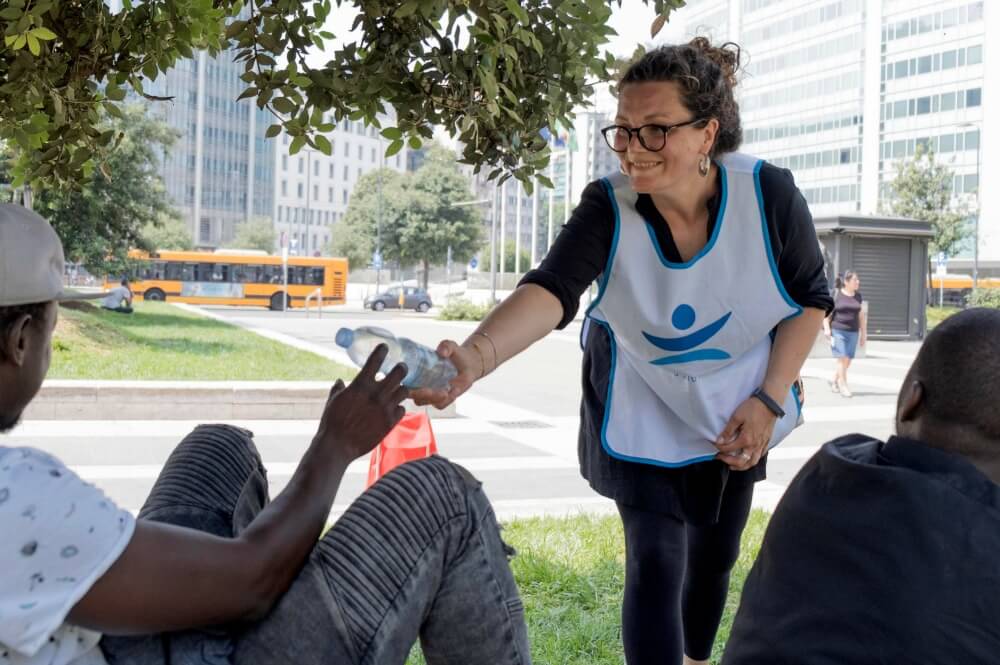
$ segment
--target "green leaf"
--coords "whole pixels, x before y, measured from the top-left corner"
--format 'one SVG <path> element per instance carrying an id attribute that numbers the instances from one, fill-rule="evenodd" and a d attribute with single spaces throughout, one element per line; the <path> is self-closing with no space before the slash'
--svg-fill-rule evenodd
<path id="1" fill-rule="evenodd" d="M 19 8 L 12 7 L 8 7 L 0 11 L 0 18 L 10 21 L 20 19 L 24 13 L 23 9 Z"/>
<path id="2" fill-rule="evenodd" d="M 38 40 L 35 36 L 28 32 L 26 36 L 29 50 L 36 57 L 40 55 L 40 44 Z"/>
<path id="3" fill-rule="evenodd" d="M 233 39 L 242 33 L 247 26 L 248 22 L 244 20 L 238 20 L 233 22 L 226 28 L 225 35 L 227 39 Z"/>
<path id="4" fill-rule="evenodd" d="M 149 62 L 142 67 L 142 71 L 145 76 L 151 80 L 155 80 L 158 75 L 158 69 L 156 63 L 152 62 Z"/>
<path id="5" fill-rule="evenodd" d="M 307 76 L 299 74 L 301 75 L 292 76 L 290 80 L 296 85 L 300 87 L 308 87 L 312 85 L 312 80 Z"/>
<path id="6" fill-rule="evenodd" d="M 289 154 L 294 155 L 298 153 L 305 144 L 306 140 L 304 136 L 300 135 L 295 137 L 292 141 L 289 148 Z"/>
<path id="7" fill-rule="evenodd" d="M 408 144 L 411 149 L 416 150 L 420 149 L 423 144 L 422 140 L 417 136 L 411 136 L 409 139 Z"/>
<path id="8" fill-rule="evenodd" d="M 391 157 L 395 155 L 401 151 L 404 146 L 404 142 L 401 140 L 396 140 L 391 143 L 388 147 L 385 153 L 385 157 Z"/>
<path id="9" fill-rule="evenodd" d="M 250 87 L 245 90 L 238 96 L 236 101 L 238 101 L 249 98 L 256 97 L 259 91 L 256 87 Z"/>
<path id="10" fill-rule="evenodd" d="M 392 14 L 394 18 L 405 18 L 414 14 L 419 8 L 419 4 L 418 0 L 407 0 Z"/>
<path id="11" fill-rule="evenodd" d="M 272 100 L 272 106 L 281 113 L 288 114 L 293 114 L 298 108 L 296 104 L 286 97 L 279 97 Z"/>
<path id="12" fill-rule="evenodd" d="M 332 146 L 329 141 L 326 137 L 321 135 L 317 135 L 314 140 L 316 147 L 324 154 L 328 156 L 332 155 Z"/>
<path id="13" fill-rule="evenodd" d="M 528 14 L 519 4 L 516 0 L 505 0 L 505 4 L 508 10 L 516 17 L 518 21 L 524 24 L 528 24 L 530 21 Z"/>
<path id="14" fill-rule="evenodd" d="M 46 41 L 54 40 L 58 37 L 55 33 L 48 29 L 43 27 L 33 29 L 29 33 L 38 39 Z"/>
<path id="15" fill-rule="evenodd" d="M 395 127 L 389 127 L 382 130 L 381 134 L 384 138 L 392 140 L 399 140 L 402 136 L 402 132 L 399 128 Z"/>
<path id="16" fill-rule="evenodd" d="M 273 124 L 268 127 L 265 133 L 265 137 L 269 139 L 278 136 L 281 132 L 283 128 L 281 124 Z"/>

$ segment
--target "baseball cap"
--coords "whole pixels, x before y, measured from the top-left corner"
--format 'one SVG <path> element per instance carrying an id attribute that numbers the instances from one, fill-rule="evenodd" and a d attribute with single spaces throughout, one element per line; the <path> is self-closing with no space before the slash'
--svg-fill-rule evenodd
<path id="1" fill-rule="evenodd" d="M 103 293 L 81 293 L 63 288 L 64 256 L 61 241 L 49 223 L 36 213 L 16 204 L 0 203 L 0 306 L 9 306 L 42 303 L 55 300 L 62 301 L 101 298 Z"/>

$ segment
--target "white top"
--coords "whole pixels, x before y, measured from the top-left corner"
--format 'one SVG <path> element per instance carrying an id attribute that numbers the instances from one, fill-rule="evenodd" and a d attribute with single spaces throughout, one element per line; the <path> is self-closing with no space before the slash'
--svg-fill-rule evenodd
<path id="1" fill-rule="evenodd" d="M 120 285 L 111 289 L 102 301 L 102 306 L 111 309 L 115 309 L 121 306 L 123 301 L 128 299 L 130 297 L 131 293 L 128 288 Z"/>
<path id="2" fill-rule="evenodd" d="M 601 443 L 611 457 L 661 466 L 681 466 L 711 459 L 718 453 L 713 443 L 737 407 L 763 382 L 771 351 L 771 333 L 781 321 L 802 311 L 788 295 L 776 271 L 759 186 L 760 159 L 734 152 L 718 160 L 722 184 L 719 212 L 710 240 L 696 256 L 680 264 L 664 258 L 652 230 L 635 207 L 638 196 L 623 175 L 609 177 L 603 181 L 616 210 L 615 236 L 598 297 L 588 313 L 591 319 L 608 330 L 613 352 Z M 799 422 L 798 396 L 792 392 L 779 398 L 787 415 L 776 423 L 771 445 L 777 444 Z"/>
<path id="3" fill-rule="evenodd" d="M 101 634 L 64 624 L 67 614 L 119 557 L 131 539 L 135 524 L 133 516 L 115 505 L 97 488 L 83 481 L 52 456 L 32 448 L 0 447 L 0 577 L 0 665 L 104 665 L 105 661 L 97 645 Z"/>

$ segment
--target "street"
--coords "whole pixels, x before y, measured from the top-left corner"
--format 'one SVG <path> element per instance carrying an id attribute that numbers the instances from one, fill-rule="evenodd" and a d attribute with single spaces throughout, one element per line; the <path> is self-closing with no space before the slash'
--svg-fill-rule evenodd
<path id="1" fill-rule="evenodd" d="M 579 474 L 576 457 L 580 380 L 579 320 L 552 334 L 478 384 L 458 401 L 458 418 L 439 418 L 432 420 L 440 452 L 470 469 L 481 479 L 501 518 L 530 515 L 614 511 L 613 503 L 595 494 Z M 896 391 L 919 345 L 912 343 L 871 342 L 867 358 L 856 360 L 850 375 L 855 397 L 847 400 L 829 391 L 826 380 L 833 362 L 829 359 L 811 358 L 804 368 L 806 390 L 805 423 L 769 455 L 768 479 L 757 486 L 754 504 L 771 510 L 796 472 L 824 441 L 846 433 L 859 431 L 883 438 L 891 433 Z M 102 487 L 117 503 L 137 511 L 174 445 L 197 423 L 188 421 L 50 422 L 26 422 L 0 443 L 35 446 L 59 456 L 80 475 Z M 425 314 L 386 311 L 379 314 L 349 307 L 328 309 L 321 318 L 297 310 L 285 313 L 251 309 L 210 308 L 210 315 L 318 350 L 342 361 L 346 356 L 333 344 L 337 329 L 374 324 L 432 346 L 445 337 L 460 341 L 477 326 L 472 322 L 444 322 Z M 272 496 L 284 486 L 316 428 L 313 421 L 247 421 L 235 423 L 253 431 L 269 473 Z M 334 507 L 334 515 L 341 513 L 363 489 L 368 464 L 365 458 L 351 466 Z"/>

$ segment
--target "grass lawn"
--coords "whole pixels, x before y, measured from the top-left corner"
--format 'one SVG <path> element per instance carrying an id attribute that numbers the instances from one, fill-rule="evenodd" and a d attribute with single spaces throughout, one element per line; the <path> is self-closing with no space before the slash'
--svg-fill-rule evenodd
<path id="1" fill-rule="evenodd" d="M 356 370 L 262 337 L 232 325 L 191 314 L 166 303 L 138 302 L 132 315 L 117 314 L 87 303 L 76 303 L 60 307 L 60 319 L 54 335 L 52 365 L 47 378 L 56 379 L 146 380 L 334 380 L 353 376 Z"/>
<path id="2" fill-rule="evenodd" d="M 624 575 L 624 544 L 621 523 L 617 517 L 580 516 L 566 519 L 543 518 L 514 521 L 505 525 L 504 538 L 519 551 L 511 563 L 525 604 L 534 663 L 544 665 L 621 665 L 624 661 L 620 637 L 620 612 Z M 759 548 L 769 515 L 755 509 L 744 533 L 741 555 L 732 576 L 726 609 L 713 652 L 712 663 L 719 663 L 739 600 L 739 593 Z M 418 646 L 406 665 L 424 665 Z"/>
<path id="3" fill-rule="evenodd" d="M 926 309 L 927 328 L 930 332 L 934 327 L 952 315 L 962 311 L 960 308 L 947 306 L 943 307 L 929 306 Z"/>

